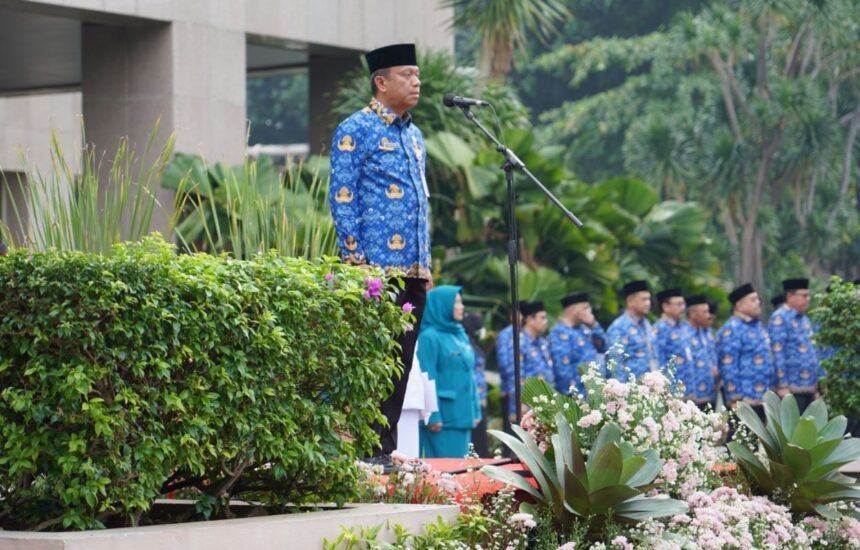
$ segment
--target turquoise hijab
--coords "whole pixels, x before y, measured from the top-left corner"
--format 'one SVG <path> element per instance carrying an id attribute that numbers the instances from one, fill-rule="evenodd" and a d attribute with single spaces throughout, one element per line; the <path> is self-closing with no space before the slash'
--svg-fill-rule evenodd
<path id="1" fill-rule="evenodd" d="M 454 319 L 453 310 L 456 296 L 461 293 L 462 286 L 443 285 L 434 288 L 428 292 L 427 299 L 421 325 L 421 333 L 428 329 L 432 329 L 453 334 L 467 341 L 468 337 L 464 327 L 461 322 Z"/>

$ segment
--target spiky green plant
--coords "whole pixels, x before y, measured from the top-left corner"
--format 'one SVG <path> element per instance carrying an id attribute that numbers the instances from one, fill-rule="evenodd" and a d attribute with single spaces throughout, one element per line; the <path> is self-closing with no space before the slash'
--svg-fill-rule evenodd
<path id="1" fill-rule="evenodd" d="M 634 523 L 651 518 L 664 517 L 685 513 L 688 508 L 685 502 L 668 498 L 646 497 L 645 494 L 656 487 L 653 483 L 661 468 L 661 461 L 657 452 L 652 450 L 638 454 L 629 443 L 622 441 L 620 428 L 612 423 L 607 423 L 599 433 L 586 459 L 579 444 L 576 433 L 563 414 L 559 413 L 554 417 L 558 431 L 551 438 L 551 449 L 544 453 L 530 434 L 519 426 L 511 426 L 518 437 L 494 430 L 489 432 L 509 447 L 533 475 L 537 483 L 536 488 L 520 475 L 496 466 L 485 466 L 481 471 L 490 477 L 523 490 L 534 498 L 538 506 L 548 509 L 559 525 L 568 526 L 577 518 L 587 518 L 592 525 L 599 526 L 608 520 Z"/>
<path id="2" fill-rule="evenodd" d="M 76 158 L 70 161 L 60 144 L 56 133 L 52 133 L 51 164 L 49 170 L 43 171 L 22 154 L 21 160 L 26 169 L 26 178 L 18 182 L 22 191 L 23 209 L 13 200 L 12 207 L 19 231 L 13 231 L 7 224 L 0 222 L 3 239 L 15 246 L 39 250 L 53 249 L 82 251 L 110 255 L 114 244 L 124 241 L 137 241 L 150 233 L 154 211 L 160 206 L 155 193 L 174 146 L 174 136 L 169 135 L 159 150 L 155 145 L 160 126 L 157 121 L 139 158 L 126 139 L 121 137 L 111 160 L 105 166 L 96 145 L 85 145 L 82 150 L 78 169 Z M 87 143 L 82 121 L 82 142 Z M 9 182 L 4 179 L 4 184 L 10 192 Z M 161 228 L 169 233 L 171 227 Z"/>
<path id="3" fill-rule="evenodd" d="M 750 480 L 753 487 L 773 500 L 788 505 L 792 512 L 805 514 L 814 512 L 828 518 L 839 517 L 840 513 L 832 504 L 845 501 L 860 500 L 860 487 L 855 480 L 840 473 L 838 468 L 860 458 L 860 440 L 844 436 L 847 424 L 845 416 L 828 417 L 827 407 L 823 399 L 818 399 L 809 405 L 801 416 L 795 399 L 791 394 L 781 399 L 770 391 L 764 396 L 765 424 L 748 404 L 740 403 L 736 413 L 741 422 L 754 434 L 766 453 L 766 458 L 763 462 L 754 452 L 739 441 L 729 443 L 728 448 Z"/>
<path id="4" fill-rule="evenodd" d="M 247 158 L 242 165 L 230 167 L 220 164 L 208 165 L 202 157 L 178 154 L 170 163 L 163 185 L 176 191 L 176 234 L 186 248 L 216 253 L 229 252 L 239 259 L 274 249 L 282 256 L 312 258 L 337 254 L 336 237 L 327 202 L 328 183 L 318 169 L 308 168 L 305 164 L 289 165 L 281 175 L 270 158 L 264 157 L 259 159 Z"/>

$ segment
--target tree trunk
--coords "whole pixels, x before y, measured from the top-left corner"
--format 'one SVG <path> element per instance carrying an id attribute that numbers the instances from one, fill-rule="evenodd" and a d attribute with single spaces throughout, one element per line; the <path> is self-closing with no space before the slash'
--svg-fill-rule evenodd
<path id="1" fill-rule="evenodd" d="M 512 69 L 513 57 L 513 46 L 509 37 L 502 35 L 489 35 L 483 38 L 479 64 L 479 71 L 483 82 L 491 81 L 499 83 L 503 83 Z"/>
<path id="2" fill-rule="evenodd" d="M 740 263 L 740 277 L 736 284 L 738 286 L 748 282 L 752 283 L 756 290 L 761 294 L 764 289 L 764 281 L 762 263 L 762 239 L 759 228 L 754 224 L 757 222 L 748 220 L 744 226 L 741 240 Z"/>

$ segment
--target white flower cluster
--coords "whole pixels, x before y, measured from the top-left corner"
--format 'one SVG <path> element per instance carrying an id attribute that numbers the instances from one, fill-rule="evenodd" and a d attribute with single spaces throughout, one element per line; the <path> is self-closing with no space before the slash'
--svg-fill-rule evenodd
<path id="1" fill-rule="evenodd" d="M 730 487 L 721 487 L 710 493 L 696 492 L 688 497 L 689 513 L 676 516 L 667 523 L 652 520 L 641 524 L 629 535 L 638 541 L 637 548 L 650 548 L 662 550 L 701 549 L 762 549 L 796 550 L 815 548 L 860 548 L 860 522 L 852 518 L 828 521 L 818 518 L 807 518 L 800 523 L 794 525 L 790 512 L 784 507 L 776 504 L 764 497 L 747 496 Z"/>
<path id="2" fill-rule="evenodd" d="M 588 403 L 581 402 L 583 412 L 590 411 L 577 422 L 577 426 L 587 432 L 582 436 L 586 442 L 592 439 L 607 421 L 616 423 L 622 429 L 622 439 L 629 442 L 639 451 L 654 449 L 659 452 L 663 465 L 658 481 L 662 483 L 661 491 L 683 498 L 697 491 L 713 489 L 718 483 L 718 477 L 712 470 L 713 465 L 726 460 L 725 449 L 718 445 L 721 438 L 721 416 L 715 413 L 704 413 L 692 402 L 683 400 L 674 390 L 671 380 L 659 372 L 648 372 L 638 381 L 622 382 L 617 379 L 605 379 L 601 365 L 591 364 L 583 377 L 583 383 L 588 392 Z"/>

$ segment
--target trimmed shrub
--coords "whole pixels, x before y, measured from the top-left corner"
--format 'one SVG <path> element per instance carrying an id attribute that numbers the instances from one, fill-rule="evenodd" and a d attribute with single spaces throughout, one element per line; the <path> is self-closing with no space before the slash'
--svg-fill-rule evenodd
<path id="1" fill-rule="evenodd" d="M 141 523 L 153 500 L 178 489 L 195 488 L 198 513 L 230 516 L 229 497 L 241 496 L 276 507 L 315 501 L 344 502 L 353 495 L 357 474 L 354 457 L 369 450 L 375 439 L 370 423 L 381 418 L 377 405 L 390 388 L 393 338 L 409 320 L 384 291 L 379 298 L 367 294 L 368 272 L 327 259 L 313 262 L 267 254 L 244 262 L 203 254 L 175 255 L 175 249 L 156 236 L 139 243 L 117 245 L 111 256 L 51 251 L 30 254 L 22 249 L 0 260 L 0 527 L 7 529 L 79 529 Z"/>
<path id="2" fill-rule="evenodd" d="M 849 431 L 857 429 L 857 421 L 860 417 L 860 286 L 834 278 L 827 293 L 818 296 L 816 307 L 810 311 L 810 316 L 816 325 L 815 338 L 821 361 L 821 366 L 827 374 L 823 382 L 826 392 L 827 403 L 836 413 L 844 415 L 850 419 Z M 860 434 L 852 433 L 855 437 Z"/>

